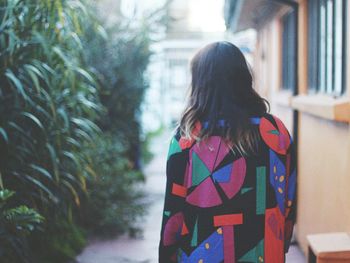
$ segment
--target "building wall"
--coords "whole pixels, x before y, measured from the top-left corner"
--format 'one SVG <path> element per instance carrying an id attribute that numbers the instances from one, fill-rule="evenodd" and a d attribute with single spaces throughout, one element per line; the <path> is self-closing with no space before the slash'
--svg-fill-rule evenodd
<path id="1" fill-rule="evenodd" d="M 290 106 L 290 100 L 292 95 L 291 91 L 281 90 L 281 81 L 282 67 L 281 54 L 282 50 L 281 43 L 281 26 L 279 18 L 283 14 L 284 10 L 262 28 L 258 31 L 257 44 L 254 58 L 254 71 L 255 87 L 261 96 L 268 99 L 271 107 L 271 113 L 279 117 L 285 124 L 291 133 L 293 129 L 293 110 Z"/>
<path id="2" fill-rule="evenodd" d="M 305 253 L 307 252 L 307 243 L 306 238 L 307 234 L 340 231 L 350 232 L 350 129 L 348 121 L 339 122 L 332 117 L 322 117 L 335 110 L 339 100 L 350 101 L 350 81 L 348 80 L 346 95 L 339 99 L 318 95 L 307 95 L 307 0 L 299 0 L 299 23 L 298 32 L 299 38 L 298 49 L 298 84 L 299 96 L 293 97 L 291 93 L 281 90 L 281 27 L 280 18 L 284 11 L 274 17 L 262 28 L 258 30 L 258 42 L 255 57 L 255 68 L 256 88 L 264 96 L 268 98 L 272 105 L 272 111 L 283 120 L 291 132 L 294 125 L 298 125 L 298 182 L 297 197 L 298 203 L 296 233 L 297 239 Z M 348 34 L 349 40 L 347 45 L 348 55 L 348 76 L 350 76 L 350 34 Z M 298 123 L 293 123 L 293 109 L 298 110 Z M 347 108 L 346 114 L 350 114 L 348 101 Z"/>
<path id="3" fill-rule="evenodd" d="M 304 252 L 306 252 L 307 246 L 306 235 L 313 233 L 339 231 L 345 231 L 350 232 L 350 193 L 349 189 L 350 183 L 350 165 L 349 154 L 350 130 L 348 124 L 338 123 L 313 116 L 309 114 L 300 113 L 299 138 L 299 147 L 298 151 L 299 159 L 298 167 L 299 171 L 298 196 L 297 235 Z"/>
<path id="4" fill-rule="evenodd" d="M 350 130 L 349 123 L 344 123 L 319 117 L 314 114 L 299 111 L 299 131 L 298 168 L 299 170 L 298 203 L 297 229 L 298 239 L 304 251 L 307 252 L 307 244 L 306 235 L 313 233 L 332 232 L 343 231 L 350 232 L 350 193 L 349 189 L 350 183 Z M 300 1 L 300 5 L 299 24 L 299 67 L 301 70 L 299 73 L 299 79 L 300 93 L 306 94 L 307 80 L 307 70 L 305 60 L 307 52 L 306 31 L 307 26 L 305 18 L 307 15 L 306 0 Z M 350 98 L 349 79 L 346 86 L 346 92 L 343 97 Z M 319 98 L 319 105 L 322 106 L 323 98 Z M 350 46 L 348 41 L 347 49 L 350 54 Z M 348 28 L 350 26 L 349 19 L 348 24 Z M 349 57 L 346 61 L 350 62 Z M 335 98 L 332 102 L 336 103 Z"/>

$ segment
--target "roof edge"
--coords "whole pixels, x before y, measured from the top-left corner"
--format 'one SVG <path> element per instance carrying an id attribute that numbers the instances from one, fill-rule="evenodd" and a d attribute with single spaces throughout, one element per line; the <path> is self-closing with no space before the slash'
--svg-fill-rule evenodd
<path id="1" fill-rule="evenodd" d="M 225 16 L 225 20 L 226 28 L 232 31 L 235 31 L 239 18 L 242 8 L 244 0 L 226 0 L 225 3 L 225 9 L 226 13 Z"/>

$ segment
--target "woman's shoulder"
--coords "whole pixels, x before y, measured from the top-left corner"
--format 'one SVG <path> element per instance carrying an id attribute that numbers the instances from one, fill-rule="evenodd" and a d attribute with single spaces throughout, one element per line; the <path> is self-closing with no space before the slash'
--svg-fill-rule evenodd
<path id="1" fill-rule="evenodd" d="M 263 117 L 265 121 L 265 124 L 271 123 L 277 130 L 286 131 L 289 133 L 287 126 L 283 120 L 278 116 L 274 114 L 270 113 L 266 112 L 268 113 L 264 113 Z"/>
<path id="2" fill-rule="evenodd" d="M 263 140 L 271 149 L 282 155 L 288 154 L 290 146 L 293 142 L 292 136 L 287 127 L 280 117 L 279 117 L 274 114 L 270 113 L 265 113 L 261 116 L 259 124 L 259 131 L 261 136 Z"/>
<path id="3" fill-rule="evenodd" d="M 263 124 L 270 123 L 277 127 L 275 128 L 280 128 L 284 127 L 285 128 L 286 126 L 283 120 L 278 116 L 274 114 L 269 112 L 266 112 L 260 115 L 250 117 L 251 122 L 254 124 L 265 125 Z"/>
<path id="4" fill-rule="evenodd" d="M 176 153 L 182 152 L 187 149 L 191 148 L 195 142 L 195 138 L 186 138 L 186 137 L 182 135 L 180 126 L 178 124 L 171 132 L 169 139 L 170 139 L 169 144 L 170 142 L 170 149 L 168 154 L 168 158 L 169 158 L 171 154 Z M 197 124 L 195 128 L 192 132 L 193 134 L 197 135 L 199 131 L 200 127 L 199 122 L 195 123 Z"/>
<path id="5" fill-rule="evenodd" d="M 267 112 L 265 113 L 261 116 L 270 120 L 276 120 L 282 122 L 281 118 L 274 114 L 270 112 Z"/>
<path id="6" fill-rule="evenodd" d="M 263 118 L 271 120 L 276 119 L 280 120 L 280 118 L 276 115 L 270 112 L 265 112 L 258 115 L 255 115 L 251 116 L 251 119 L 261 119 Z"/>

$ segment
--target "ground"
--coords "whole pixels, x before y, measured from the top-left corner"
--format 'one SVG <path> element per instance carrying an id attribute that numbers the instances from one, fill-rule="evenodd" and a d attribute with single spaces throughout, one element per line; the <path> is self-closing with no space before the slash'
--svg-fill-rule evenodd
<path id="1" fill-rule="evenodd" d="M 79 263 L 154 263 L 158 262 L 158 246 L 164 195 L 165 185 L 165 167 L 170 133 L 163 133 L 163 135 L 154 139 L 151 145 L 151 150 L 155 155 L 154 159 L 145 168 L 145 173 L 147 177 L 147 181 L 145 186 L 145 190 L 151 199 L 152 203 L 149 209 L 149 213 L 145 218 L 143 223 L 144 225 L 142 238 L 134 239 L 127 236 L 122 236 L 113 240 L 105 241 L 92 240 L 80 255 L 75 259 Z M 302 263 L 306 262 L 305 258 L 296 245 L 292 245 L 287 256 L 287 263 Z"/>

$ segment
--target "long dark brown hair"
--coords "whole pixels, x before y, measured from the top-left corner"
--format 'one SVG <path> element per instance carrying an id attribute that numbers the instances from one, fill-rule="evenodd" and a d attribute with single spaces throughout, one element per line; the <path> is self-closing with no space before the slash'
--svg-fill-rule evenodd
<path id="1" fill-rule="evenodd" d="M 184 138 L 199 140 L 207 138 L 213 134 L 219 119 L 224 119 L 228 124 L 226 128 L 222 129 L 222 136 L 233 151 L 236 150 L 243 155 L 248 155 L 256 152 L 258 140 L 257 134 L 250 121 L 250 117 L 258 117 L 270 111 L 270 106 L 267 100 L 259 96 L 253 88 L 253 78 L 249 67 L 243 54 L 236 46 L 229 42 L 223 41 L 210 44 L 199 50 L 190 62 L 192 78 L 188 96 L 188 100 L 187 105 L 184 110 L 177 128 L 180 128 L 180 133 Z M 207 121 L 207 127 L 201 130 L 199 134 L 193 134 L 193 130 L 198 121 Z"/>

